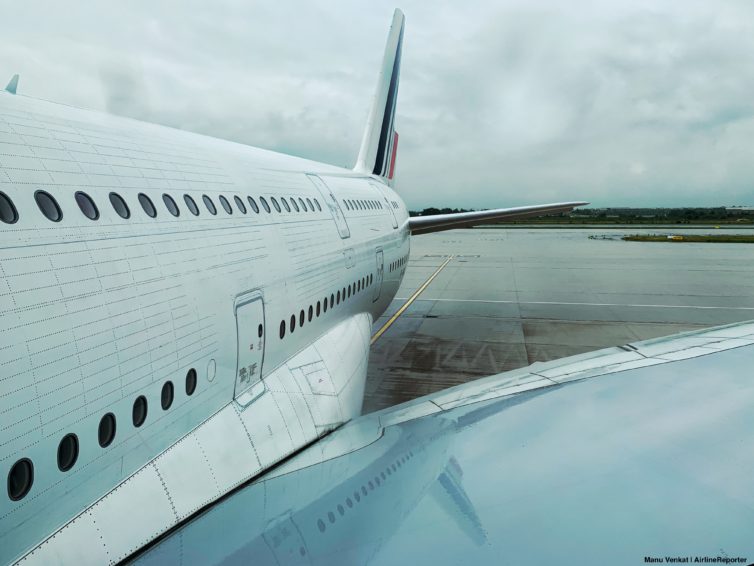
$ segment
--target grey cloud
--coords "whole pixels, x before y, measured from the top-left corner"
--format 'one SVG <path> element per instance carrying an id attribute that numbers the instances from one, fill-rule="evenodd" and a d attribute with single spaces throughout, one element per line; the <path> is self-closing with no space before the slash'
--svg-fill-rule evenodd
<path id="1" fill-rule="evenodd" d="M 746 1 L 686 1 L 614 3 L 504 1 L 467 3 L 406 1 L 402 5 L 407 21 L 398 115 L 400 142 L 397 186 L 410 205 L 495 206 L 581 198 L 599 205 L 683 205 L 754 204 L 754 164 L 748 149 L 754 129 L 754 103 L 750 93 L 754 78 L 754 8 Z M 22 73 L 22 93 L 125 115 L 346 166 L 355 160 L 392 10 L 393 3 L 273 2 L 133 2 L 121 5 L 88 1 L 70 5 L 37 1 L 9 4 L 2 13 L 13 14 L 14 28 L 3 36 L 8 48 L 0 51 L 0 69 Z"/>

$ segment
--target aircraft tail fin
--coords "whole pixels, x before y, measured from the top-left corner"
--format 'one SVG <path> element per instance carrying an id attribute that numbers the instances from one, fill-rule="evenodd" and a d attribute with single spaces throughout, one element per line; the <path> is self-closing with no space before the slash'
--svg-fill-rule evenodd
<path id="1" fill-rule="evenodd" d="M 437 478 L 437 482 L 432 485 L 429 492 L 436 502 L 476 546 L 481 546 L 487 542 L 487 534 L 476 511 L 475 506 L 466 493 L 463 486 L 463 471 L 455 458 L 451 457 L 445 468 Z"/>
<path id="2" fill-rule="evenodd" d="M 5 91 L 9 92 L 11 94 L 16 94 L 19 79 L 19 75 L 18 74 L 14 74 L 5 88 Z"/>
<path id="3" fill-rule="evenodd" d="M 397 100 L 402 46 L 405 18 L 400 10 L 396 9 L 394 13 L 391 28 L 389 33 L 376 90 L 370 111 L 359 154 L 354 171 L 377 175 L 391 182 L 394 176 L 398 141 L 398 135 L 394 128 L 395 109 Z"/>

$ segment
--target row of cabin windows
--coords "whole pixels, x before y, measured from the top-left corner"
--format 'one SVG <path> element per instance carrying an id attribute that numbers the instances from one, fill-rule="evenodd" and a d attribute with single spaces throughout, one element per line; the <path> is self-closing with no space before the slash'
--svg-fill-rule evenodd
<path id="1" fill-rule="evenodd" d="M 278 212 L 286 211 L 307 212 L 322 211 L 321 206 L 317 199 L 297 197 L 280 197 L 280 203 L 276 197 L 270 197 L 272 208 L 265 197 L 259 197 L 261 208 L 267 213 L 271 213 L 273 208 Z M 33 195 L 38 206 L 45 217 L 54 222 L 60 222 L 64 216 L 56 199 L 47 191 L 39 190 Z M 100 216 L 99 209 L 91 196 L 79 190 L 74 196 L 77 204 L 83 214 L 91 220 L 98 220 Z M 9 224 L 15 223 L 19 217 L 18 211 L 9 196 L 0 191 L 0 221 Z M 131 211 L 123 196 L 112 191 L 109 195 L 110 204 L 118 215 L 126 220 L 131 217 Z M 246 203 L 240 196 L 233 196 L 234 207 L 242 214 L 247 214 L 247 205 L 255 213 L 260 214 L 260 207 L 252 196 L 246 196 Z M 157 216 L 158 210 L 151 198 L 144 193 L 138 193 L 137 199 L 145 214 L 153 219 Z M 181 210 L 175 199 L 169 193 L 162 193 L 162 200 L 168 212 L 175 217 L 180 216 Z M 190 213 L 196 216 L 201 215 L 200 207 L 192 195 L 184 194 L 183 200 Z M 216 215 L 219 211 L 211 196 L 203 194 L 200 201 L 211 215 Z M 235 212 L 230 200 L 222 195 L 218 197 L 221 208 L 229 215 Z"/>
<path id="2" fill-rule="evenodd" d="M 413 451 L 409 451 L 408 453 L 402 456 L 386 467 L 384 472 L 380 472 L 373 480 L 369 480 L 353 491 L 353 500 L 349 494 L 345 499 L 345 507 L 341 504 L 336 505 L 337 512 L 340 517 L 344 517 L 346 513 L 346 508 L 351 509 L 354 507 L 354 501 L 357 505 L 362 499 L 368 497 L 369 493 L 380 487 L 393 473 L 396 473 L 414 457 Z M 322 518 L 317 519 L 317 527 L 320 533 L 324 533 L 328 527 Z M 332 526 L 336 521 L 336 514 L 332 511 L 328 511 L 327 515 L 328 521 Z"/>
<path id="3" fill-rule="evenodd" d="M 389 267 L 389 271 L 391 272 L 402 267 L 406 264 L 408 260 L 408 256 L 407 255 L 391 263 Z"/>
<path id="4" fill-rule="evenodd" d="M 30 491 L 33 485 L 34 477 L 34 466 L 30 458 L 22 458 L 13 465 L 8 475 L 7 488 L 9 498 L 14 501 L 18 501 L 24 498 Z M 60 472 L 67 472 L 73 468 L 77 461 L 79 454 L 79 440 L 77 435 L 73 433 L 68 433 L 60 441 L 57 451 L 57 462 Z M 98 428 L 98 442 L 101 448 L 109 447 L 115 438 L 117 425 L 116 418 L 112 412 L 108 412 L 101 418 Z M 132 423 L 135 428 L 141 427 L 147 419 L 148 403 L 146 397 L 140 394 L 134 402 L 132 409 Z M 165 412 L 172 406 L 174 398 L 174 386 L 172 381 L 166 381 L 161 389 L 160 402 L 162 408 Z M 185 379 L 185 391 L 187 396 L 193 395 L 197 386 L 197 371 L 192 367 L 187 373 Z"/>
<path id="5" fill-rule="evenodd" d="M 320 301 L 318 300 L 316 305 L 309 305 L 307 310 L 301 309 L 298 315 L 298 326 L 303 327 L 306 322 L 310 322 L 314 319 L 327 312 L 328 308 L 333 308 L 353 296 L 369 287 L 373 284 L 373 274 L 370 274 L 343 288 Z M 297 323 L 297 318 L 296 314 L 292 314 L 288 322 L 284 319 L 280 321 L 279 334 L 280 339 L 285 338 L 287 327 L 290 334 L 295 331 Z"/>
<path id="6" fill-rule="evenodd" d="M 374 200 L 365 200 L 343 199 L 343 202 L 348 210 L 377 210 L 383 208 L 382 204 L 378 201 Z"/>

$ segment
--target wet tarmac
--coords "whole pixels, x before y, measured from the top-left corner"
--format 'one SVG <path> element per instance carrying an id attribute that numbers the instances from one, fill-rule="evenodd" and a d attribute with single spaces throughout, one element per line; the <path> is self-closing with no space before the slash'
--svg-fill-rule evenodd
<path id="1" fill-rule="evenodd" d="M 630 242 L 618 239 L 624 233 L 672 233 L 672 229 L 552 229 L 520 228 L 468 229 L 412 237 L 412 251 L 403 284 L 389 310 L 373 325 L 375 334 L 421 285 L 449 258 L 453 257 L 418 297 L 372 345 L 363 412 L 370 412 L 480 377 L 575 354 L 695 329 L 754 319 L 754 245 Z M 707 228 L 692 233 L 725 233 Z M 677 233 L 691 232 L 688 226 Z"/>

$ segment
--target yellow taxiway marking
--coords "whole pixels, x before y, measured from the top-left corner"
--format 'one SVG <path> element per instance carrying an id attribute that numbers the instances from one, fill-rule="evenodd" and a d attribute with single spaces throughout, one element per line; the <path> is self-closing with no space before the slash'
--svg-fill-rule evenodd
<path id="1" fill-rule="evenodd" d="M 445 262 L 441 264 L 433 274 L 416 290 L 398 310 L 395 314 L 391 316 L 388 320 L 371 338 L 370 345 L 374 344 L 390 327 L 416 299 L 429 285 L 434 279 L 447 265 L 453 258 L 452 254 Z"/>

